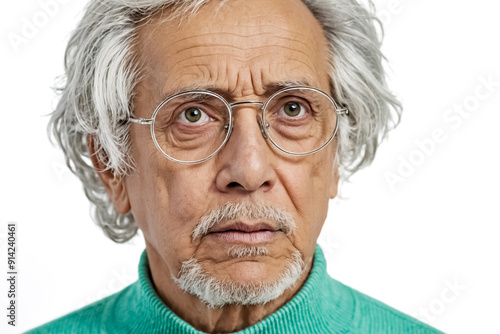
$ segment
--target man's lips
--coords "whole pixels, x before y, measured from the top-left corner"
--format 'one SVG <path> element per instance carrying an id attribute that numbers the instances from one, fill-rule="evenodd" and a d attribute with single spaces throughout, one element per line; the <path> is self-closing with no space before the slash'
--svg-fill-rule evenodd
<path id="1" fill-rule="evenodd" d="M 272 242 L 276 237 L 276 235 L 280 230 L 266 223 L 248 224 L 237 222 L 224 226 L 220 226 L 208 232 L 222 242 L 231 242 L 256 243 Z"/>
<path id="2" fill-rule="evenodd" d="M 232 231 L 247 232 L 270 231 L 274 232 L 278 230 L 278 229 L 274 227 L 267 223 L 248 224 L 240 222 L 236 222 L 228 225 L 219 226 L 215 228 L 208 231 L 210 233 L 223 232 Z"/>

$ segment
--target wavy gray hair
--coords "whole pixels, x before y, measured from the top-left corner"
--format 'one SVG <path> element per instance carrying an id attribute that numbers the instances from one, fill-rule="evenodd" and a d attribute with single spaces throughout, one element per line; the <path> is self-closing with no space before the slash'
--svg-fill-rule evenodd
<path id="1" fill-rule="evenodd" d="M 137 232 L 137 226 L 131 213 L 121 215 L 116 212 L 91 162 L 87 145 L 87 136 L 92 136 L 96 154 L 118 178 L 133 170 L 133 164 L 128 153 L 129 147 L 129 124 L 126 120 L 132 115 L 133 107 L 134 88 L 140 79 L 141 69 L 133 51 L 138 26 L 155 14 L 167 8 L 177 15 L 190 15 L 211 0 L 91 0 L 78 26 L 72 33 L 65 53 L 65 76 L 57 89 L 60 99 L 47 128 L 64 152 L 68 167 L 82 181 L 86 195 L 92 204 L 92 217 L 109 238 L 117 242 L 124 242 L 132 238 Z M 321 24 L 329 44 L 331 67 L 330 71 L 332 94 L 336 101 L 349 107 L 349 117 L 340 118 L 337 147 L 337 154 L 340 173 L 343 180 L 372 162 L 378 146 L 390 129 L 398 124 L 401 113 L 401 105 L 387 88 L 380 47 L 382 38 L 377 27 L 382 31 L 379 20 L 375 17 L 373 3 L 369 0 L 366 7 L 356 0 L 302 0 Z"/>

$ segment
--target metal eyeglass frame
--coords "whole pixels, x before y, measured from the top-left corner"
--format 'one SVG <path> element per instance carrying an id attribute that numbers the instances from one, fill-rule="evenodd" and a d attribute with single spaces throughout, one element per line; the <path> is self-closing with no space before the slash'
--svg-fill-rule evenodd
<path id="1" fill-rule="evenodd" d="M 229 103 L 220 95 L 211 91 L 201 90 L 194 90 L 177 93 L 169 96 L 159 104 L 154 111 L 150 119 L 130 117 L 129 120 L 134 123 L 144 125 L 150 125 L 152 139 L 157 149 L 168 159 L 174 162 L 182 164 L 194 164 L 201 163 L 208 160 L 217 154 L 227 142 L 231 135 L 233 128 L 232 117 L 233 107 L 240 106 L 246 104 L 255 104 L 260 105 L 261 113 L 261 120 L 258 121 L 263 137 L 270 140 L 273 145 L 279 150 L 287 154 L 298 156 L 302 156 L 316 153 L 325 147 L 332 141 L 336 134 L 338 127 L 338 117 L 336 117 L 335 129 L 331 137 L 320 147 L 311 151 L 302 153 L 297 153 L 288 151 L 280 147 L 272 138 L 269 134 L 267 129 L 270 125 L 266 121 L 264 112 L 269 102 L 277 95 L 290 90 L 311 90 L 319 93 L 326 97 L 334 106 L 337 115 L 349 115 L 349 108 L 341 108 L 330 95 L 319 89 L 307 86 L 291 86 L 279 90 L 270 96 L 265 102 L 255 101 L 245 101 Z M 203 93 L 217 98 L 223 102 L 229 112 L 229 122 L 225 127 L 227 133 L 225 139 L 217 149 L 210 155 L 202 159 L 194 161 L 185 161 L 176 159 L 165 153 L 158 143 L 154 131 L 154 125 L 157 114 L 162 107 L 173 99 L 182 95 L 189 94 L 195 94 L 198 93 Z"/>

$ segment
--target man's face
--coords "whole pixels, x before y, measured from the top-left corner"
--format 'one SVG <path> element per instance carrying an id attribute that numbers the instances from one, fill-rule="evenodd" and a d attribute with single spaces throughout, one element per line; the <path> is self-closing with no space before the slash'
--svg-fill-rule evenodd
<path id="1" fill-rule="evenodd" d="M 338 178 L 334 166 L 335 148 L 333 144 L 314 154 L 301 157 L 289 156 L 279 152 L 263 136 L 259 127 L 260 108 L 248 103 L 233 110 L 234 129 L 228 142 L 216 156 L 205 162 L 193 165 L 184 165 L 168 161 L 154 146 L 148 126 L 133 124 L 130 131 L 132 157 L 136 164 L 136 171 L 124 178 L 126 195 L 122 201 L 130 204 L 134 216 L 146 239 L 149 255 L 162 261 L 161 270 L 164 277 L 177 276 L 182 262 L 194 257 L 205 272 L 216 279 L 239 283 L 275 281 L 285 270 L 294 253 L 298 250 L 307 264 L 312 259 L 317 239 L 327 214 L 328 200 L 336 195 Z M 229 102 L 248 101 L 264 101 L 272 94 L 279 83 L 299 81 L 328 92 L 329 88 L 327 44 L 319 24 L 299 0 L 246 0 L 226 3 L 216 11 L 221 2 L 215 0 L 204 7 L 194 16 L 173 22 L 162 22 L 158 17 L 140 28 L 136 50 L 145 67 L 145 76 L 136 89 L 134 112 L 137 117 L 150 118 L 154 109 L 168 95 L 195 87 L 216 88 Z M 212 233 L 193 239 L 192 234 L 200 217 L 228 202 L 233 203 L 266 203 L 287 211 L 295 221 L 297 230 L 289 236 L 280 231 L 273 232 L 271 237 L 252 241 L 235 240 Z M 246 246 L 265 246 L 268 255 L 233 257 L 228 256 L 228 250 Z M 266 222 L 241 217 L 223 224 L 240 223 L 252 226 Z"/>

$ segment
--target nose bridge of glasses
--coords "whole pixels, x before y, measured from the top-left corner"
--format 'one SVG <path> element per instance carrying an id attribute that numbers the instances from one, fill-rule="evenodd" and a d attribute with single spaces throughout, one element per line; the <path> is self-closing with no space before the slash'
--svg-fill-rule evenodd
<path id="1" fill-rule="evenodd" d="M 232 110 L 235 106 L 236 107 L 247 104 L 252 104 L 259 105 L 260 107 L 260 109 L 262 109 L 264 105 L 264 103 L 259 101 L 242 101 L 238 102 L 230 103 L 229 105 L 231 108 Z"/>
<path id="2" fill-rule="evenodd" d="M 239 102 L 230 103 L 229 105 L 232 112 L 233 108 L 248 104 L 252 104 L 260 106 L 260 108 L 259 108 L 261 112 L 262 113 L 265 103 L 258 101 L 241 101 Z M 265 128 L 264 129 L 263 119 L 259 119 L 258 122 L 262 134 L 265 139 L 269 138 L 268 137 Z M 269 126 L 266 121 L 265 127 Z"/>

